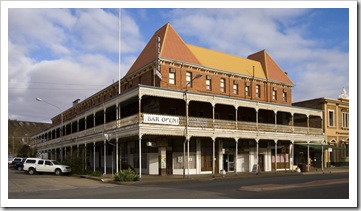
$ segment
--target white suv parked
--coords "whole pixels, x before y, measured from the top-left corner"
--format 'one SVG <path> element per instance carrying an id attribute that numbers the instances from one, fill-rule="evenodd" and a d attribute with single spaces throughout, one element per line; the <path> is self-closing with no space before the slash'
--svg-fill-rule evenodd
<path id="1" fill-rule="evenodd" d="M 52 160 L 43 159 L 37 158 L 27 158 L 24 163 L 24 165 L 23 170 L 31 175 L 35 174 L 37 172 L 52 172 L 56 174 L 56 175 L 60 175 L 64 173 L 69 173 L 72 171 L 71 170 L 70 166 L 60 164 L 58 161 Z"/>

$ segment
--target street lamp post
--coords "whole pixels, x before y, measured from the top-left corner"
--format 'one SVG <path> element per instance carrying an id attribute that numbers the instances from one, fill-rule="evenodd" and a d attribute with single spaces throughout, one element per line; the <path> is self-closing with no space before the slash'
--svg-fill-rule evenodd
<path id="1" fill-rule="evenodd" d="M 321 163 L 322 171 L 324 174 L 324 145 L 326 144 L 326 140 L 323 140 L 321 143 Z"/>
<path id="2" fill-rule="evenodd" d="M 61 112 L 61 108 L 55 105 L 44 100 L 40 98 L 35 98 L 37 101 L 42 102 L 43 102 L 52 106 L 55 107 L 60 110 L 61 114 L 61 121 L 60 136 L 62 140 L 63 134 L 63 113 Z M 63 157 L 61 153 L 61 155 L 61 161 L 62 163 L 62 159 Z M 61 148 L 61 152 L 62 154 L 62 150 Z"/>
<path id="3" fill-rule="evenodd" d="M 187 142 L 187 171 L 188 169 L 187 175 L 188 180 L 189 178 L 189 141 L 188 128 L 189 120 L 188 115 L 189 117 L 188 110 L 188 94 L 187 96 L 188 91 L 188 87 L 192 82 L 192 81 L 201 77 L 202 77 L 202 74 L 197 74 L 196 76 L 189 81 L 186 85 L 186 89 L 184 93 L 185 93 L 186 101 L 186 139 L 183 145 L 183 148 L 185 148 L 185 142 Z M 183 161 L 183 178 L 185 178 L 185 163 L 184 158 Z M 185 157 L 185 150 L 183 150 L 183 158 Z"/>

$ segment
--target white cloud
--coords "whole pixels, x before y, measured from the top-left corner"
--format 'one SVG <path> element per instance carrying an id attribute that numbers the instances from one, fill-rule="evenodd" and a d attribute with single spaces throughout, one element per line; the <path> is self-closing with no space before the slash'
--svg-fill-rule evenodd
<path id="1" fill-rule="evenodd" d="M 41 54 L 48 50 L 55 58 L 63 55 L 72 56 L 80 54 L 90 50 L 95 53 L 103 53 L 116 54 L 118 51 L 118 13 L 113 14 L 110 10 L 94 9 L 73 9 L 72 12 L 68 9 L 9 9 L 9 38 L 12 42 L 26 46 L 29 54 L 34 53 Z M 121 21 L 121 35 L 122 39 L 121 48 L 122 53 L 132 53 L 139 50 L 145 44 L 141 39 L 139 27 L 137 24 L 126 12 L 122 12 Z M 45 57 L 42 55 L 36 55 L 39 57 Z"/>
<path id="2" fill-rule="evenodd" d="M 116 53 L 118 52 L 118 29 L 119 25 L 118 12 L 114 14 L 109 11 L 107 11 L 100 9 L 86 9 L 82 10 L 77 10 L 76 15 L 78 19 L 72 31 L 74 34 L 79 36 L 75 42 L 79 42 L 81 43 L 76 43 L 78 47 L 82 49 L 91 50 L 95 52 Z M 121 53 L 131 53 L 140 49 L 144 44 L 141 39 L 139 27 L 131 17 L 123 10 L 121 17 Z"/>
<path id="3" fill-rule="evenodd" d="M 60 112 L 59 110 L 48 105 L 42 105 L 35 101 L 35 97 L 39 97 L 65 110 L 71 106 L 72 101 L 79 98 L 81 100 L 92 95 L 98 91 L 112 83 L 111 79 L 117 79 L 117 66 L 108 59 L 100 55 L 85 55 L 80 58 L 81 62 L 77 63 L 67 60 L 61 60 L 43 61 L 30 66 L 29 79 L 26 88 L 21 83 L 19 88 L 24 88 L 22 93 L 16 92 L 16 90 L 9 89 L 9 114 L 17 114 L 17 117 L 29 115 L 34 116 L 30 113 L 39 113 L 37 118 L 44 119 L 51 117 Z"/>
<path id="4" fill-rule="evenodd" d="M 262 49 L 277 49 L 282 48 L 286 50 L 303 46 L 308 46 L 314 43 L 304 40 L 300 37 L 300 31 L 295 31 L 296 27 L 281 29 L 279 22 L 288 22 L 305 13 L 308 10 L 291 10 L 283 9 L 279 10 L 245 9 L 220 9 L 208 10 L 202 9 L 200 10 L 175 10 L 173 13 L 173 19 L 172 23 L 179 32 L 187 35 L 196 37 L 198 40 L 211 48 L 245 57 Z M 289 24 L 282 24 L 283 28 Z"/>
<path id="5" fill-rule="evenodd" d="M 24 120 L 46 121 L 60 112 L 57 108 L 53 108 L 34 100 L 39 97 L 65 110 L 70 107 L 73 100 L 86 98 L 99 91 L 118 79 L 118 16 L 109 10 L 93 9 L 9 9 L 9 90 L 9 118 Z M 122 76 L 126 72 L 135 59 L 133 55 L 124 53 L 132 53 L 145 45 L 139 33 L 139 25 L 124 13 L 122 17 L 122 39 L 122 54 Z"/>
<path id="6" fill-rule="evenodd" d="M 99 9 L 88 9 L 84 10 L 77 10 L 76 15 L 78 19 L 74 27 L 72 32 L 79 35 L 77 47 L 84 49 L 96 51 L 102 51 L 106 52 L 115 53 L 119 50 L 117 49 L 118 37 L 117 39 L 118 31 L 118 27 L 116 16 L 103 10 Z"/>
<path id="7" fill-rule="evenodd" d="M 343 87 L 345 87 L 347 91 L 349 87 L 349 66 L 348 62 L 350 57 L 345 53 L 334 50 L 327 50 L 317 49 L 313 52 L 310 52 L 309 56 L 314 58 L 300 67 L 296 67 L 294 71 L 298 71 L 298 77 L 293 81 L 296 83 L 296 87 L 294 89 L 300 94 L 294 95 L 294 101 L 298 101 L 315 98 L 323 97 L 334 98 L 338 98 L 338 96 L 341 92 Z"/>
<path id="8" fill-rule="evenodd" d="M 26 48 L 24 46 L 20 45 L 16 45 L 9 41 L 8 46 L 8 52 L 9 58 L 8 56 L 9 68 L 9 80 L 10 82 L 17 79 L 23 80 L 27 80 L 27 71 L 26 71 L 30 65 L 32 65 L 33 61 L 29 58 L 25 56 L 26 52 Z"/>
<path id="9" fill-rule="evenodd" d="M 25 46 L 30 50 L 36 50 L 40 48 L 47 48 L 56 54 L 60 53 L 61 54 L 68 53 L 68 49 L 59 47 L 59 46 L 67 40 L 66 31 L 69 28 L 74 24 L 75 20 L 71 15 L 69 11 L 64 9 L 50 9 L 52 10 L 44 9 L 9 9 L 9 38 L 15 43 L 21 44 Z"/>
<path id="10" fill-rule="evenodd" d="M 132 53 L 137 52 L 140 50 L 138 49 L 143 49 L 146 43 L 142 40 L 138 24 L 123 10 L 121 10 L 125 12 L 121 15 L 121 41 L 122 39 L 121 45 L 121 49 L 123 53 Z"/>

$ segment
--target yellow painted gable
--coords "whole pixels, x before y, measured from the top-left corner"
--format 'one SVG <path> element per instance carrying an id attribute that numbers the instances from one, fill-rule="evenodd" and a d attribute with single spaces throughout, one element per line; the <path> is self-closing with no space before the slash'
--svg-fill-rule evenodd
<path id="1" fill-rule="evenodd" d="M 188 44 L 186 44 L 187 46 L 193 54 L 203 66 L 220 70 L 232 72 L 240 74 L 249 76 L 253 76 L 253 67 L 254 69 L 254 77 L 259 78 L 266 79 L 266 76 L 264 72 L 260 62 L 228 54 L 208 49 Z"/>

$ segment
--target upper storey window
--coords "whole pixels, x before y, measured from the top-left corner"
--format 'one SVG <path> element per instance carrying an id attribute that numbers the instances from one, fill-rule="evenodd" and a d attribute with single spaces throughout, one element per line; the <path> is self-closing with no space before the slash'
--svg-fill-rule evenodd
<path id="1" fill-rule="evenodd" d="M 175 73 L 175 69 L 171 68 L 170 67 L 169 76 L 169 84 L 174 84 L 172 85 L 176 84 L 176 79 L 175 76 L 176 78 Z"/>
<path id="2" fill-rule="evenodd" d="M 285 90 L 283 93 L 283 101 L 286 102 L 287 102 L 287 92 Z"/>
<path id="3" fill-rule="evenodd" d="M 221 79 L 220 80 L 220 91 L 222 92 L 226 92 L 225 85 L 225 79 L 223 78 Z"/>
<path id="4" fill-rule="evenodd" d="M 278 91 L 274 90 L 272 92 L 272 98 L 273 100 L 277 100 L 277 92 Z"/>
<path id="5" fill-rule="evenodd" d="M 238 95 L 238 84 L 234 84 L 233 87 L 233 93 L 236 95 Z"/>
<path id="6" fill-rule="evenodd" d="M 335 125 L 335 121 L 334 110 L 328 110 L 328 126 L 330 127 L 334 127 Z"/>
<path id="7" fill-rule="evenodd" d="M 349 113 L 347 112 L 342 112 L 342 127 L 345 128 L 349 128 Z"/>
<path id="8" fill-rule="evenodd" d="M 260 98 L 260 85 L 256 85 L 256 97 L 259 98 Z"/>
<path id="9" fill-rule="evenodd" d="M 190 72 L 186 72 L 186 81 L 187 87 L 192 87 L 192 82 L 191 84 L 192 77 L 192 73 Z"/>
<path id="10" fill-rule="evenodd" d="M 206 90 L 208 90 L 208 91 L 212 90 L 211 83 L 211 79 L 212 78 L 208 77 L 206 79 Z"/>
<path id="11" fill-rule="evenodd" d="M 250 96 L 250 91 L 249 90 L 250 88 L 247 84 L 245 87 L 245 96 Z"/>

